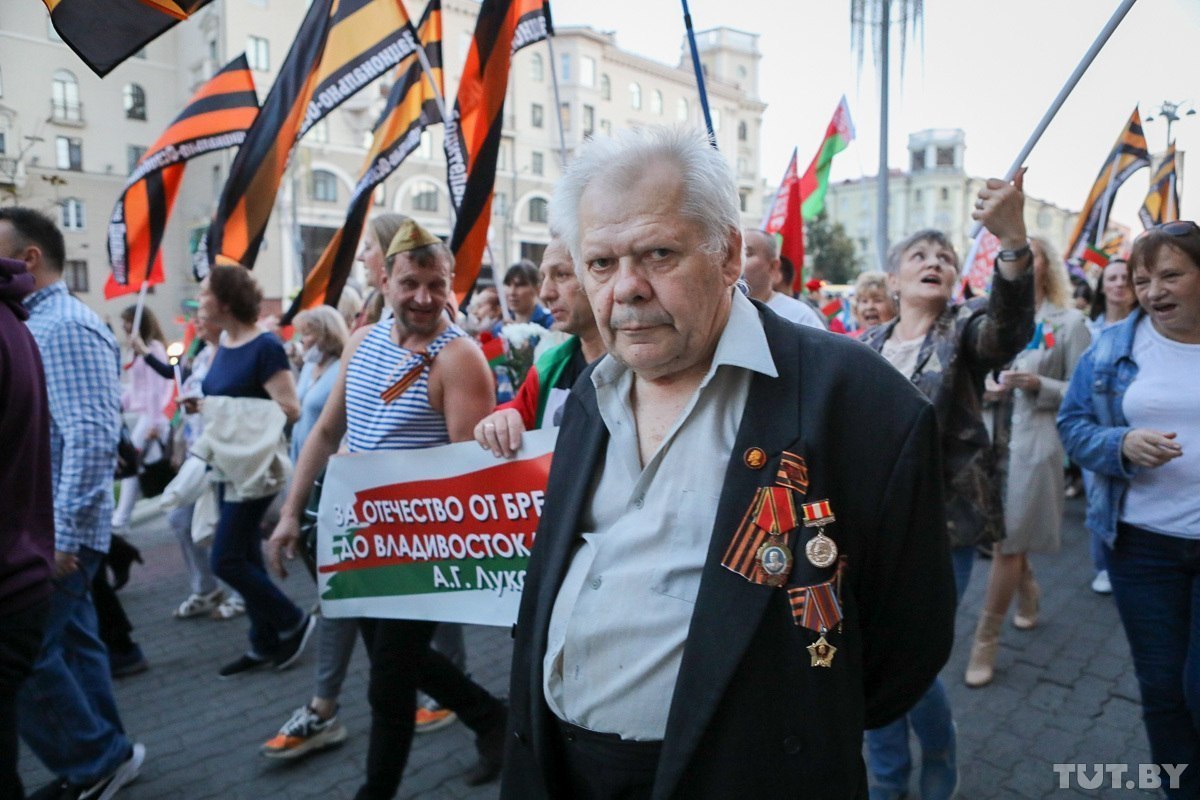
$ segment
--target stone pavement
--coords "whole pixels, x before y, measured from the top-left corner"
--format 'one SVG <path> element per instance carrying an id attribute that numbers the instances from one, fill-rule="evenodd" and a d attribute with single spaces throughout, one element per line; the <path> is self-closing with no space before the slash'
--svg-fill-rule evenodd
<path id="1" fill-rule="evenodd" d="M 117 681 L 117 697 L 127 729 L 148 748 L 141 780 L 120 793 L 122 800 L 273 800 L 277 798 L 352 798 L 363 772 L 369 716 L 365 695 L 366 660 L 359 646 L 344 690 L 341 717 L 351 735 L 343 746 L 294 764 L 277 764 L 258 756 L 257 749 L 313 691 L 314 648 L 289 672 L 255 672 L 222 682 L 216 670 L 245 648 L 245 617 L 222 623 L 204 618 L 177 622 L 170 613 L 187 592 L 179 550 L 160 516 L 138 525 L 131 539 L 142 550 L 146 566 L 137 565 L 121 597 L 152 667 L 147 673 Z M 1149 759 L 1128 649 L 1111 600 L 1090 592 L 1091 571 L 1080 502 L 1069 503 L 1061 553 L 1033 559 L 1043 591 L 1043 622 L 1031 633 L 1004 627 L 996 681 L 983 690 L 966 690 L 961 680 L 989 563 L 979 560 L 959 618 L 956 649 L 943 675 L 953 701 L 959 731 L 960 797 L 969 800 L 993 798 L 1152 797 L 1152 793 L 1110 789 L 1060 789 L 1053 763 L 1127 763 L 1132 771 Z M 400 796 L 404 798 L 495 798 L 497 784 L 470 791 L 459 778 L 475 757 L 466 727 L 459 724 L 416 738 Z M 507 694 L 510 641 L 507 629 L 471 627 L 467 631 L 469 669 L 493 693 Z M 313 604 L 315 589 L 298 562 L 285 588 L 300 603 Z M 27 789 L 35 789 L 51 777 L 26 749 L 21 764 Z"/>

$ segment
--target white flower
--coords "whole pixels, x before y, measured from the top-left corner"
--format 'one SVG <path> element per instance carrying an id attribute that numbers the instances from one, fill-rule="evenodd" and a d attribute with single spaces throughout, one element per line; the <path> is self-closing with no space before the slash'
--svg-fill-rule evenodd
<path id="1" fill-rule="evenodd" d="M 545 328 L 535 323 L 512 323 L 504 325 L 501 330 L 501 334 L 511 348 L 522 349 L 531 346 L 532 342 L 545 333 Z"/>

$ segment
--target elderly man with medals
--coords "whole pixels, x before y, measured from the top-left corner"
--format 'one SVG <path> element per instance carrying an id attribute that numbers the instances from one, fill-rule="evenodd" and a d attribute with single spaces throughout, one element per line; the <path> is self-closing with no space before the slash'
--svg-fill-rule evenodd
<path id="1" fill-rule="evenodd" d="M 789 322 L 736 290 L 743 250 L 735 185 L 724 160 L 699 132 L 649 127 L 585 144 L 556 188 L 551 220 L 570 249 L 608 352 L 579 377 L 567 399 L 537 539 L 525 581 L 512 667 L 510 732 L 501 794 L 502 798 L 867 798 L 862 731 L 899 717 L 923 694 L 950 653 L 955 594 L 946 543 L 936 423 L 929 403 L 882 359 L 850 340 Z"/>

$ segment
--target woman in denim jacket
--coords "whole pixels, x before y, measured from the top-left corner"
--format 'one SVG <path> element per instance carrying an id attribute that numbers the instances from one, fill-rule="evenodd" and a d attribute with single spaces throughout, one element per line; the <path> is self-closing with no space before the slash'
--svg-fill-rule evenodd
<path id="1" fill-rule="evenodd" d="M 1076 369 L 1058 417 L 1059 430 L 1069 457 L 1094 474 L 1088 489 L 1087 527 L 1104 540 L 1113 594 L 1130 647 L 1141 692 L 1144 718 L 1154 763 L 1187 764 L 1178 786 L 1167 789 L 1168 797 L 1200 798 L 1200 651 L 1194 634 L 1200 620 L 1200 337 L 1200 230 L 1194 222 L 1174 222 L 1155 227 L 1136 242 L 1129 263 L 1140 307 L 1128 319 L 1102 332 Z"/>

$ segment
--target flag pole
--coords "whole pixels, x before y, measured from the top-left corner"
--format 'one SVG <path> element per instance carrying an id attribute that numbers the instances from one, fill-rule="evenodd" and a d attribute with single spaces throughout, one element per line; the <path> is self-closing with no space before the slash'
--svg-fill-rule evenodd
<path id="1" fill-rule="evenodd" d="M 547 45 L 550 62 L 550 69 L 552 81 L 552 86 L 558 123 L 558 128 L 560 143 L 560 168 L 565 170 L 567 163 L 567 150 L 564 125 L 562 117 L 562 105 L 557 74 L 556 61 L 552 40 L 552 36 L 547 36 L 545 40 Z"/>
<path id="2" fill-rule="evenodd" d="M 1109 176 L 1102 201 L 1101 212 L 1097 220 L 1097 241 L 1090 243 L 1099 245 L 1104 239 L 1104 235 L 1107 228 L 1108 219 L 1112 200 L 1115 194 L 1113 184 L 1118 163 L 1120 160 L 1119 145 L 1114 150 L 1112 163 L 1109 172 Z"/>
<path id="3" fill-rule="evenodd" d="M 140 336 L 140 326 L 143 315 L 146 297 L 149 286 L 149 269 L 144 277 L 138 291 L 138 296 L 135 307 L 131 330 L 131 335 Z"/>
<path id="4" fill-rule="evenodd" d="M 717 149 L 717 142 L 713 126 L 707 95 L 703 71 L 694 34 L 693 25 L 687 0 L 681 0 L 682 4 L 685 25 L 691 53 L 694 71 L 696 78 L 701 106 L 709 139 L 713 147 Z"/>
<path id="5" fill-rule="evenodd" d="M 1121 4 L 1114 12 L 1070 76 L 1005 174 L 1004 181 L 1010 182 L 1028 157 L 1032 150 L 1079 81 L 1137 0 L 1122 0 Z M 983 226 L 981 222 L 976 222 L 971 229 L 972 244 L 963 263 L 971 264 L 978 249 Z"/>
<path id="6" fill-rule="evenodd" d="M 449 114 L 445 100 L 433 76 L 433 71 L 423 44 L 418 38 L 416 52 L 421 69 L 431 88 L 444 126 L 449 119 Z M 449 228 L 452 232 L 456 223 L 456 211 L 452 194 L 448 209 L 449 219 Z"/>

